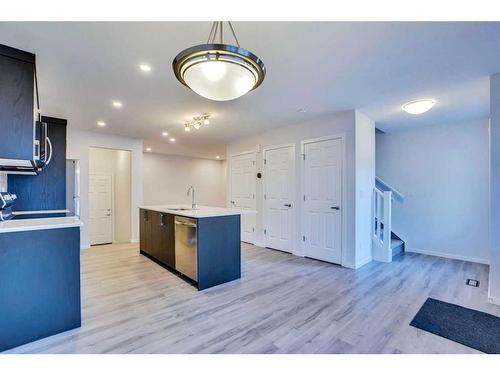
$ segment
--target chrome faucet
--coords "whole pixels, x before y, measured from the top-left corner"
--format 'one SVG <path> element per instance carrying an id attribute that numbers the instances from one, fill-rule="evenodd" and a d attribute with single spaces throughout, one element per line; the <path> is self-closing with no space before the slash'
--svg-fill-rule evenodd
<path id="1" fill-rule="evenodd" d="M 197 205 L 195 199 L 195 190 L 193 186 L 192 185 L 188 188 L 187 192 L 187 196 L 189 197 L 191 192 L 192 201 L 192 205 L 191 203 L 192 209 L 197 209 Z"/>

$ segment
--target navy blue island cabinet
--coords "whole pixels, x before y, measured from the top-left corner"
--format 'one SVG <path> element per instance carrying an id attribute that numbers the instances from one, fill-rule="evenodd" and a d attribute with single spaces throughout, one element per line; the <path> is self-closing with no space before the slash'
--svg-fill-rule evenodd
<path id="1" fill-rule="evenodd" d="M 166 268 L 190 280 L 198 289 L 202 290 L 241 278 L 240 214 L 194 218 L 182 215 L 184 213 L 175 214 L 149 209 L 140 208 L 140 253 L 147 256 Z M 192 238 L 180 238 L 177 225 L 179 216 L 193 220 L 190 225 L 196 229 L 192 231 Z M 192 247 L 191 253 L 186 252 L 186 242 Z M 192 275 L 185 272 L 186 267 L 192 269 Z"/>
<path id="2" fill-rule="evenodd" d="M 0 233 L 0 352 L 17 346 L 81 326 L 80 273 L 80 227 L 75 227 Z"/>

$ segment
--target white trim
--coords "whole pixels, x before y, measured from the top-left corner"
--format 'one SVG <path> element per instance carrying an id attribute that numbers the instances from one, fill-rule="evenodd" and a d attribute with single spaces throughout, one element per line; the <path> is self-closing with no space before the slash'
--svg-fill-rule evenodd
<path id="1" fill-rule="evenodd" d="M 266 152 L 268 151 L 291 147 L 293 151 L 293 166 L 292 176 L 293 186 L 293 192 L 291 200 L 292 208 L 291 206 L 293 223 L 292 227 L 293 229 L 292 238 L 292 248 L 290 253 L 295 254 L 297 247 L 297 222 L 296 218 L 297 212 L 296 198 L 297 194 L 296 189 L 296 178 L 297 174 L 296 157 L 296 143 L 288 143 L 286 144 L 276 145 L 262 148 L 262 171 L 264 172 L 266 169 L 265 164 L 266 166 Z M 262 184 L 262 197 L 261 195 L 262 203 L 262 223 L 263 229 L 267 229 L 266 212 L 266 200 L 264 197 L 266 193 L 266 173 L 263 173 Z M 267 234 L 263 234 L 263 238 L 264 246 L 262 247 L 267 247 Z"/>
<path id="2" fill-rule="evenodd" d="M 130 243 L 139 243 L 139 239 L 133 238 L 131 240 L 130 238 Z"/>
<path id="3" fill-rule="evenodd" d="M 405 252 L 409 252 L 439 257 L 450 259 L 465 261 L 489 265 L 489 260 L 487 259 L 472 257 L 443 252 L 413 248 L 409 247 L 405 247 Z"/>
<path id="4" fill-rule="evenodd" d="M 376 176 L 375 179 L 378 182 L 386 187 L 391 191 L 395 194 L 394 195 L 398 196 L 401 201 L 403 201 L 405 200 L 405 196 L 401 192 L 394 188 L 390 185 L 380 178 Z"/>
<path id="5" fill-rule="evenodd" d="M 254 150 L 250 150 L 248 151 L 243 151 L 238 153 L 232 154 L 231 153 L 230 158 L 237 156 L 239 156 L 253 153 L 255 154 L 258 152 Z"/>
<path id="6" fill-rule="evenodd" d="M 301 160 L 300 167 L 300 213 L 301 217 L 300 224 L 300 238 L 304 235 L 308 236 L 305 220 L 303 219 L 305 216 L 305 206 L 302 198 L 305 193 L 305 160 L 303 156 L 305 152 L 305 144 L 337 139 L 341 139 L 341 155 L 342 159 L 341 184 L 342 188 L 341 207 L 341 265 L 350 268 L 357 268 L 343 259 L 347 253 L 346 245 L 347 231 L 347 222 L 346 218 L 347 210 L 347 180 L 346 175 L 347 171 L 346 138 L 345 132 L 340 133 L 301 141 L 301 152 L 300 156 Z M 304 246 L 304 242 L 300 240 L 300 246 L 298 246 L 301 256 L 307 256 Z"/>
<path id="7" fill-rule="evenodd" d="M 496 297 L 492 297 L 490 293 L 490 290 L 488 290 L 488 302 L 492 304 L 499 305 L 500 307 L 500 298 Z"/>

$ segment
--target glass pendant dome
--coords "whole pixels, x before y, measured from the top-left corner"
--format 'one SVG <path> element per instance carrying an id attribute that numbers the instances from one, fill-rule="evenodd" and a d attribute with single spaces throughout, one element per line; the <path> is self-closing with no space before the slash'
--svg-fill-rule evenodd
<path id="1" fill-rule="evenodd" d="M 173 69 L 178 80 L 201 96 L 216 101 L 226 101 L 235 99 L 258 87 L 262 82 L 265 76 L 265 66 L 259 58 L 250 52 L 240 47 L 221 43 L 217 44 L 212 43 L 195 46 L 187 49 L 178 54 L 173 61 Z M 218 31 L 216 27 L 214 34 Z"/>

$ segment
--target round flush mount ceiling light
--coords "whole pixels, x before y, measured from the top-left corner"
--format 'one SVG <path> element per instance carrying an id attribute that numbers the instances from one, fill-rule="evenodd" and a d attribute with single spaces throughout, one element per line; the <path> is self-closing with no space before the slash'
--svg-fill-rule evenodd
<path id="1" fill-rule="evenodd" d="M 402 110 L 410 114 L 419 115 L 417 114 L 422 114 L 428 111 L 436 104 L 436 100 L 432 99 L 419 99 L 421 100 L 416 100 L 406 103 L 402 106 Z"/>
<path id="2" fill-rule="evenodd" d="M 112 102 L 112 105 L 116 108 L 121 108 L 123 106 L 122 102 L 116 100 Z"/>
<path id="3" fill-rule="evenodd" d="M 97 125 L 101 127 L 107 126 L 105 125 L 107 124 L 103 121 L 97 121 Z"/>
<path id="4" fill-rule="evenodd" d="M 173 61 L 173 68 L 176 78 L 183 84 L 201 96 L 216 101 L 226 101 L 235 99 L 258 87 L 263 82 L 266 72 L 264 64 L 260 58 L 240 46 L 231 22 L 227 22 L 237 45 L 236 46 L 223 43 L 223 22 L 214 22 L 206 44 L 197 45 L 186 49 L 179 53 Z"/>
<path id="5" fill-rule="evenodd" d="M 152 70 L 150 65 L 146 64 L 145 65 L 144 63 L 139 65 L 140 70 L 144 72 L 151 72 L 151 70 Z"/>

